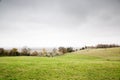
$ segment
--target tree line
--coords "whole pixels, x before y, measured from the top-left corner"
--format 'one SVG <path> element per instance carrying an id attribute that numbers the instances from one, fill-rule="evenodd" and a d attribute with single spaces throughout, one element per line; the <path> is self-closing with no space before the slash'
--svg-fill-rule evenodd
<path id="1" fill-rule="evenodd" d="M 66 47 L 68 48 L 62 47 L 57 48 L 59 49 L 54 48 L 51 52 L 48 52 L 44 47 L 41 52 L 40 50 L 40 52 L 35 50 L 32 52 L 30 48 L 22 48 L 21 51 L 17 51 L 19 50 L 16 48 L 12 48 L 11 50 L 7 50 L 3 48 L 0 48 L 0 56 L 48 56 L 48 57 L 52 56 L 53 57 L 54 56 L 61 55 L 65 54 L 69 52 L 70 54 L 70 52 L 74 52 L 75 50 L 71 47 Z"/>
<path id="2" fill-rule="evenodd" d="M 68 48 L 62 47 L 57 48 L 59 49 L 53 48 L 51 52 L 49 52 L 44 48 L 43 47 L 42 51 L 38 51 L 34 50 L 33 53 L 30 48 L 26 48 L 26 47 L 21 49 L 21 51 L 17 51 L 19 50 L 16 48 L 12 48 L 11 50 L 7 50 L 3 48 L 0 48 L 0 56 L 44 56 L 51 57 L 59 55 L 62 55 L 67 53 L 74 52 L 79 50 L 90 49 L 88 48 L 92 49 L 96 48 L 94 49 L 99 48 L 107 48 L 120 47 L 120 45 L 112 44 L 99 44 L 95 46 L 88 46 L 82 47 L 79 49 L 73 49 L 73 47 L 66 47 Z"/>
<path id="3" fill-rule="evenodd" d="M 86 46 L 81 48 L 81 50 L 89 48 L 93 49 L 91 48 L 109 48 L 120 47 L 120 45 L 114 44 L 98 44 L 95 46 Z"/>

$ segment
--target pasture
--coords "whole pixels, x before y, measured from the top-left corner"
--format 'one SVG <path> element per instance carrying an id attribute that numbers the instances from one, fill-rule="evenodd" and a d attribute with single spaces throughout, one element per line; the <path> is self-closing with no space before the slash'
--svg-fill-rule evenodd
<path id="1" fill-rule="evenodd" d="M 61 56 L 51 57 L 27 56 L 6 57 L 0 57 L 0 80 L 120 80 L 120 48 L 108 48 L 106 49 L 91 49 L 83 50 L 76 52 L 72 53 L 68 53 L 64 55 Z"/>

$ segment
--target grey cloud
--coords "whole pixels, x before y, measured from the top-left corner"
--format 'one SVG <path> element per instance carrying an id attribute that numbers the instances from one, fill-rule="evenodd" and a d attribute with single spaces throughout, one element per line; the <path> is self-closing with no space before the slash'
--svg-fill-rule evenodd
<path id="1" fill-rule="evenodd" d="M 109 24 L 114 18 L 114 21 L 118 21 L 119 19 L 119 17 L 117 18 L 114 16 L 118 15 L 118 17 L 120 12 L 119 10 L 120 4 L 119 6 L 120 2 L 119 0 L 99 0 L 101 1 L 95 0 L 18 0 L 20 1 L 12 0 L 3 0 L 2 2 L 4 3 L 2 10 L 1 16 L 0 16 L 2 21 L 4 21 L 4 19 L 7 19 L 9 21 L 16 21 L 32 22 L 44 24 L 63 24 L 63 25 L 68 24 L 68 26 L 73 25 L 79 25 L 86 22 L 87 20 L 88 22 L 90 18 L 94 18 L 94 16 L 98 16 L 96 17 L 101 24 L 102 21 L 105 25 L 104 21 L 105 22 Z"/>
<path id="2" fill-rule="evenodd" d="M 116 21 L 118 21 L 116 17 L 117 14 L 119 18 L 120 11 L 119 9 L 120 5 L 120 1 L 118 0 L 113 0 L 115 1 L 111 0 L 66 0 L 62 2 L 63 10 L 66 14 L 67 15 L 76 17 L 76 21 L 78 21 L 78 23 L 83 22 L 84 22 L 88 19 L 90 18 L 94 18 L 94 16 L 98 16 L 98 20 L 101 19 L 103 20 L 103 22 L 107 20 L 109 21 L 116 18 Z"/>
<path id="3" fill-rule="evenodd" d="M 120 5 L 120 0 L 2 0 L 0 3 L 0 35 L 4 35 L 4 34 L 9 38 L 6 33 L 6 32 L 10 35 L 11 31 L 12 33 L 17 35 L 18 34 L 24 38 L 26 39 L 26 37 L 24 34 L 28 35 L 28 39 L 26 40 L 30 40 L 31 37 L 35 37 L 34 41 L 30 41 L 32 42 L 36 42 L 40 40 L 41 40 L 41 36 L 44 40 L 49 40 L 49 39 L 54 42 L 55 42 L 56 39 L 57 41 L 61 40 L 66 42 L 66 40 L 77 41 L 84 40 L 84 42 L 90 41 L 94 41 L 99 42 L 100 38 L 103 40 L 107 38 L 111 39 L 115 36 L 116 41 L 120 41 L 119 37 L 117 38 L 120 34 L 120 22 L 119 24 L 120 18 L 120 9 L 119 11 Z M 40 37 L 38 38 L 37 39 L 35 35 L 39 35 Z M 27 34 L 31 34 L 30 36 Z M 13 40 L 16 38 L 15 36 Z M 101 37 L 98 39 L 96 38 Z M 57 43 L 58 42 L 54 43 L 57 44 Z"/>

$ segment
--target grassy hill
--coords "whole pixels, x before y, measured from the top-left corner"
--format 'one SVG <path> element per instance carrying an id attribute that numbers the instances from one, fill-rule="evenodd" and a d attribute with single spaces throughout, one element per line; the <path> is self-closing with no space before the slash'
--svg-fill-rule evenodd
<path id="1" fill-rule="evenodd" d="M 91 49 L 83 50 L 76 53 L 79 53 L 85 55 L 93 56 L 102 58 L 107 60 L 111 60 L 120 61 L 120 48 L 102 48 L 104 49 L 100 48 L 102 49 Z"/>
<path id="2" fill-rule="evenodd" d="M 106 49 L 92 49 L 77 51 L 79 52 L 69 53 L 61 56 L 53 57 L 36 57 L 28 56 L 10 57 L 0 57 L 0 80 L 120 80 L 120 48 L 110 48 Z"/>

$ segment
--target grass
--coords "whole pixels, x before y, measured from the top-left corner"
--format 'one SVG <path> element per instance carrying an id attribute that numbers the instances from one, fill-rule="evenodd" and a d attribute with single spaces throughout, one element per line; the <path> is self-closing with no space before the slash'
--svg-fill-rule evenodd
<path id="1" fill-rule="evenodd" d="M 119 52 L 120 48 L 111 48 L 107 49 L 96 49 L 84 50 L 73 53 L 69 53 L 62 56 L 54 57 L 34 57 L 28 56 L 10 57 L 0 57 L 0 80 L 120 80 L 120 54 Z"/>
<path id="2" fill-rule="evenodd" d="M 120 48 L 106 48 L 102 49 L 89 49 L 81 51 L 78 52 L 78 53 L 86 55 L 98 57 L 108 60 L 120 61 Z"/>

